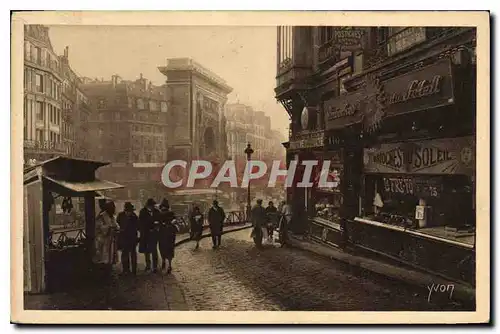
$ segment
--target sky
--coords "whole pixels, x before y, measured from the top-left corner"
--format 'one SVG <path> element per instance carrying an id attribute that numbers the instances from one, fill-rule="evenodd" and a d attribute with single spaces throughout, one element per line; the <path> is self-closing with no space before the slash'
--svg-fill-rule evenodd
<path id="1" fill-rule="evenodd" d="M 166 78 L 157 68 L 166 65 L 168 58 L 189 57 L 220 76 L 233 88 L 228 103 L 240 102 L 251 106 L 256 110 L 263 110 L 271 119 L 272 128 L 279 130 L 288 137 L 288 117 L 286 111 L 274 98 L 276 67 L 276 27 L 227 26 L 80 26 L 59 25 L 50 27 L 49 34 L 56 53 L 63 55 L 65 46 L 69 46 L 69 62 L 74 71 L 81 76 L 109 80 L 113 74 L 118 74 L 125 80 L 136 80 L 141 74 L 155 85 L 165 84 Z"/>

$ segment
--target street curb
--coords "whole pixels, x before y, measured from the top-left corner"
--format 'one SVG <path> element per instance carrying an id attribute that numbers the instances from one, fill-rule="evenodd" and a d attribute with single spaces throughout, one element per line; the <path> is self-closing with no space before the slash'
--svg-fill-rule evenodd
<path id="1" fill-rule="evenodd" d="M 228 233 L 240 231 L 252 227 L 252 225 L 248 223 L 242 226 L 239 226 L 235 228 L 223 231 L 222 234 L 226 234 Z M 175 243 L 175 247 L 176 247 L 187 242 L 192 241 L 190 237 L 186 237 L 180 240 Z M 202 234 L 201 238 L 199 239 L 201 239 L 213 236 L 212 235 L 209 231 L 209 233 Z"/>
<path id="2" fill-rule="evenodd" d="M 443 278 L 418 271 L 399 267 L 389 264 L 363 257 L 347 253 L 315 243 L 302 241 L 292 237 L 288 239 L 290 246 L 301 249 L 335 260 L 343 262 L 349 265 L 358 267 L 376 274 L 424 289 L 428 291 L 431 286 L 435 286 L 442 285 L 447 286 L 451 284 L 454 286 L 453 299 L 462 302 L 469 304 L 475 304 L 475 289 L 459 283 L 447 281 Z"/>

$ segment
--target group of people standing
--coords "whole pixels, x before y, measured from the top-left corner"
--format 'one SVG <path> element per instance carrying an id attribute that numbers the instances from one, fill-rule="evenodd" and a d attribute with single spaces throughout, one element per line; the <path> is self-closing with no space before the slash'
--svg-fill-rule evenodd
<path id="1" fill-rule="evenodd" d="M 257 233 L 261 235 L 263 239 L 270 243 L 272 243 L 274 229 L 278 226 L 280 233 L 280 241 L 283 246 L 285 244 L 286 234 L 291 218 L 291 207 L 284 201 L 281 202 L 278 209 L 271 200 L 266 208 L 263 207 L 263 201 L 257 198 L 256 205 L 252 208 L 251 213 L 252 223 L 254 228 L 251 235 L 255 238 L 256 234 Z"/>
<path id="2" fill-rule="evenodd" d="M 137 244 L 139 252 L 145 255 L 146 271 L 158 272 L 158 250 L 159 248 L 162 264 L 160 268 L 168 273 L 172 272 L 172 260 L 174 256 L 175 241 L 178 230 L 175 224 L 175 215 L 171 210 L 168 200 L 164 199 L 156 209 L 156 203 L 151 197 L 137 215 L 131 202 L 126 202 L 122 211 L 115 217 L 116 208 L 114 202 L 103 200 L 99 202 L 100 211 L 96 218 L 95 253 L 94 262 L 106 266 L 108 271 L 116 261 L 117 250 L 121 250 L 121 259 L 124 274 L 137 274 Z"/>
<path id="3" fill-rule="evenodd" d="M 176 217 L 170 207 L 168 200 L 163 199 L 157 209 L 155 200 L 149 198 L 137 216 L 132 202 L 125 202 L 123 210 L 115 217 L 116 207 L 113 201 L 99 200 L 100 211 L 96 218 L 94 262 L 110 273 L 113 264 L 117 263 L 117 251 L 121 250 L 121 261 L 124 274 L 137 274 L 137 245 L 139 253 L 144 254 L 146 264 L 145 271 L 157 272 L 159 263 L 158 248 L 161 258 L 161 270 L 171 274 L 174 255 L 176 235 L 179 231 L 175 223 Z M 263 208 L 260 198 L 251 213 L 254 227 L 261 229 L 265 238 L 270 241 L 279 216 L 286 218 L 281 220 L 280 230 L 285 231 L 291 216 L 291 207 L 282 202 L 277 209 L 271 201 L 267 208 Z M 214 249 L 220 248 L 226 214 L 216 199 L 207 214 Z M 189 216 L 191 227 L 191 239 L 196 242 L 195 250 L 199 248 L 199 242 L 202 236 L 204 221 L 204 215 L 196 205 Z"/>

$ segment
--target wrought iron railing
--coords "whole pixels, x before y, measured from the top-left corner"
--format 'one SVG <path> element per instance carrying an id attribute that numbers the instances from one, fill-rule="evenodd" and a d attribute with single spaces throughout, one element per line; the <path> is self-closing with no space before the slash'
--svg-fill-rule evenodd
<path id="1" fill-rule="evenodd" d="M 64 153 L 66 152 L 66 148 L 64 143 L 60 142 L 46 141 L 28 140 L 24 140 L 24 149 L 26 149 L 36 151 L 54 151 Z"/>

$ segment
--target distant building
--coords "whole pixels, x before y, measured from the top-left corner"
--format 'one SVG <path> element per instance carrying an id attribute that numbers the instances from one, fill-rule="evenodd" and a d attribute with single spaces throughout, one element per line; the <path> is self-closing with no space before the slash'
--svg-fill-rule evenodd
<path id="1" fill-rule="evenodd" d="M 70 66 L 68 55 L 69 50 L 66 46 L 63 56 L 58 56 L 53 49 L 49 35 L 49 28 L 41 25 L 25 25 L 24 89 L 24 150 L 25 164 L 33 164 L 59 155 L 83 158 L 90 158 L 89 133 L 88 120 L 92 112 L 88 99 L 79 87 L 80 81 L 77 75 Z"/>
<path id="2" fill-rule="evenodd" d="M 181 159 L 190 161 L 193 157 L 219 159 L 226 159 L 227 153 L 225 119 L 223 111 L 227 100 L 227 95 L 233 90 L 224 80 L 217 75 L 190 58 L 167 59 L 167 65 L 158 69 L 167 77 L 166 84 L 170 107 L 168 115 L 170 128 L 168 140 L 169 160 Z"/>
<path id="3" fill-rule="evenodd" d="M 254 150 L 252 158 L 264 161 L 268 164 L 268 168 L 271 168 L 273 160 L 281 160 L 285 163 L 285 149 L 281 143 L 285 141 L 284 136 L 277 130 L 271 129 L 271 118 L 261 111 L 254 111 L 252 107 L 239 103 L 235 103 L 226 105 L 227 131 L 228 142 L 227 142 L 229 155 L 236 163 L 239 176 L 240 178 L 244 172 L 244 167 L 246 164 L 247 158 L 244 152 L 249 142 Z M 246 201 L 246 190 L 241 190 L 235 197 L 242 201 Z M 253 181 L 256 188 L 269 193 L 264 184 Z"/>
<path id="4" fill-rule="evenodd" d="M 132 201 L 141 206 L 148 197 L 154 197 L 158 200 L 164 195 L 160 180 L 161 171 L 166 161 L 167 155 L 167 98 L 165 86 L 154 86 L 141 74 L 139 79 L 132 81 L 124 81 L 116 74 L 108 81 L 100 80 L 82 79 L 81 90 L 90 97 L 92 104 L 96 106 L 96 111 L 90 120 L 93 155 L 99 160 L 110 161 L 111 165 L 101 169 L 100 174 L 103 178 L 115 181 L 127 187 L 113 192 L 113 197 L 120 201 Z"/>
<path id="5" fill-rule="evenodd" d="M 24 105 L 23 120 L 24 156 L 25 164 L 32 164 L 60 155 L 64 155 L 68 153 L 64 143 L 62 132 L 62 119 L 61 90 L 63 78 L 61 71 L 61 65 L 56 54 L 53 49 L 48 33 L 49 28 L 41 25 L 25 25 L 24 50 Z"/>
<path id="6" fill-rule="evenodd" d="M 91 153 L 91 140 L 89 128 L 89 120 L 92 113 L 92 109 L 89 99 L 82 91 L 80 87 L 82 83 L 78 76 L 71 68 L 69 62 L 69 48 L 66 46 L 63 56 L 59 56 L 63 78 L 63 86 L 61 98 L 63 115 L 62 127 L 63 139 L 67 153 L 69 156 L 87 159 L 94 158 Z"/>

